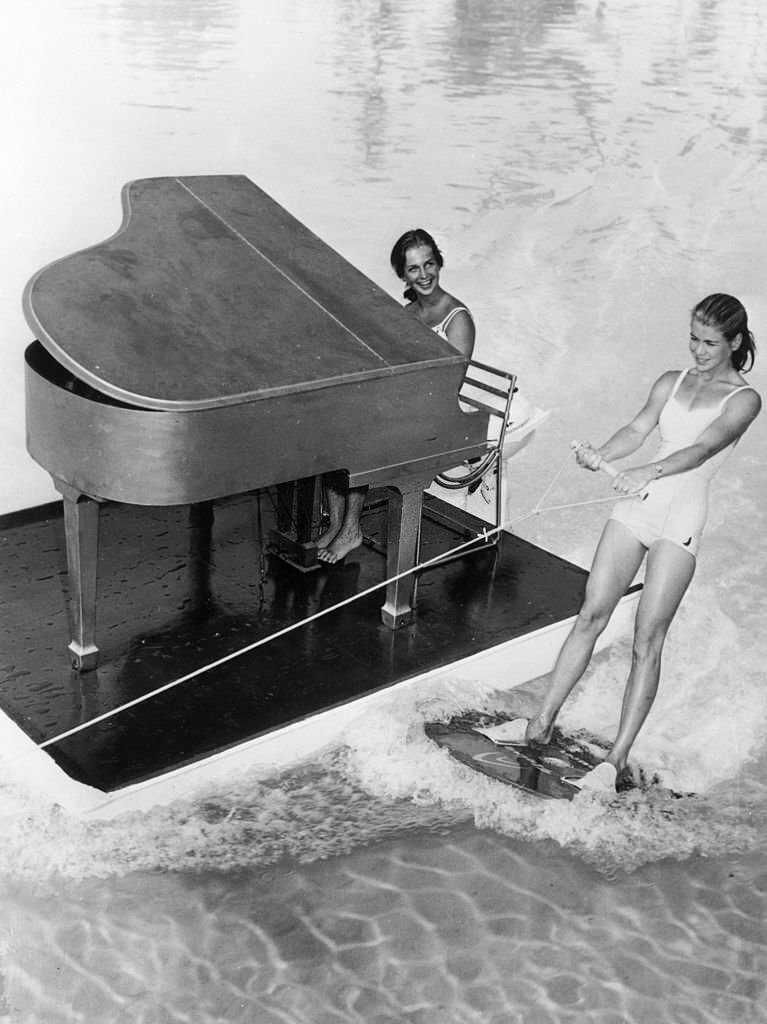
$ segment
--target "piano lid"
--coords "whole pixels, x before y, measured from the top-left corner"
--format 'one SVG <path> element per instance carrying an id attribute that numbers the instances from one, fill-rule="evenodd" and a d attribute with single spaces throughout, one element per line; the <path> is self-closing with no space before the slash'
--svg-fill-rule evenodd
<path id="1" fill-rule="evenodd" d="M 410 372 L 429 365 L 464 362 L 461 356 L 243 175 L 140 179 L 123 187 L 123 225 L 111 239 L 50 264 L 34 275 L 24 292 L 24 312 L 32 330 L 53 356 L 79 378 L 113 398 L 144 407 L 167 410 L 190 410 L 227 405 L 351 381 Z"/>

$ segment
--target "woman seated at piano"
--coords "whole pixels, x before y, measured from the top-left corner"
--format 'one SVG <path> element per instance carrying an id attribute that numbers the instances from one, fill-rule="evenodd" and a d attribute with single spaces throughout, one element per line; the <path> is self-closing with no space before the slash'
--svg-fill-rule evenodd
<path id="1" fill-rule="evenodd" d="M 394 244 L 390 257 L 391 267 L 405 285 L 406 310 L 445 340 L 467 359 L 471 358 L 475 341 L 475 326 L 469 309 L 457 298 L 442 288 L 439 276 L 445 260 L 433 237 L 425 230 L 417 228 L 405 232 Z M 318 559 L 329 564 L 336 563 L 362 544 L 363 539 L 360 518 L 368 487 L 348 488 L 345 473 L 327 473 L 324 478 L 330 524 L 318 539 Z"/>
<path id="2" fill-rule="evenodd" d="M 461 301 L 440 286 L 440 271 L 444 264 L 443 256 L 432 236 L 421 228 L 411 230 L 402 235 L 394 245 L 390 257 L 392 268 L 405 285 L 404 297 L 408 302 L 405 309 L 455 348 L 468 359 L 472 356 L 475 340 L 475 327 L 470 311 Z"/>

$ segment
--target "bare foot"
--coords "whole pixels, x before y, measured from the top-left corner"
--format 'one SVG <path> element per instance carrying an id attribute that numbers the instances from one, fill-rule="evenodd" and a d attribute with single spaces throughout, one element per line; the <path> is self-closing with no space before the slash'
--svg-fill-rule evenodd
<path id="1" fill-rule="evenodd" d="M 317 559 L 329 564 L 334 564 L 341 560 L 349 553 L 363 544 L 363 536 L 360 529 L 352 530 L 342 529 L 326 547 L 319 547 L 317 554 Z"/>
<path id="2" fill-rule="evenodd" d="M 340 524 L 335 525 L 331 523 L 325 531 L 318 536 L 315 542 L 316 546 L 320 549 L 325 549 L 330 545 L 337 535 L 340 529 Z"/>
<path id="3" fill-rule="evenodd" d="M 535 716 L 530 719 L 526 730 L 525 741 L 532 746 L 544 746 L 550 743 L 553 731 L 553 723 L 546 723 L 539 716 Z"/>

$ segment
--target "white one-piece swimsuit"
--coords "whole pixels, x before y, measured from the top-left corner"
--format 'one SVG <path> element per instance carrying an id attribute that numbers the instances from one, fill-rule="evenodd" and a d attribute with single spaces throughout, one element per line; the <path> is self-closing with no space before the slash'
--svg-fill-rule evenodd
<path id="1" fill-rule="evenodd" d="M 467 313 L 471 319 L 471 312 L 464 306 L 457 306 L 450 310 L 444 319 L 439 323 L 430 328 L 446 341 L 449 341 L 447 333 L 447 328 L 457 314 L 462 311 Z"/>
<path id="2" fill-rule="evenodd" d="M 707 517 L 709 484 L 714 475 L 737 442 L 733 442 L 700 465 L 687 471 L 652 481 L 642 494 L 621 500 L 613 509 L 610 518 L 624 524 L 647 549 L 655 542 L 662 539 L 669 540 L 696 555 Z M 717 418 L 728 401 L 741 390 L 752 389 L 751 385 L 744 385 L 732 391 L 713 407 L 690 409 L 682 403 L 677 393 L 688 371 L 682 370 L 659 416 L 660 445 L 652 461 L 659 461 L 675 452 L 692 445 Z"/>

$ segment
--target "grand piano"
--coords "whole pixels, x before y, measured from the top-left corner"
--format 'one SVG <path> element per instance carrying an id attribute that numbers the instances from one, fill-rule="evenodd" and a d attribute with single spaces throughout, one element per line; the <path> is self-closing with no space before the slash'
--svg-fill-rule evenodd
<path id="1" fill-rule="evenodd" d="M 486 450 L 487 414 L 462 412 L 456 399 L 465 369 L 464 359 L 246 177 L 227 175 L 142 179 L 127 184 L 122 192 L 123 224 L 109 240 L 49 264 L 34 276 L 24 292 L 24 312 L 36 339 L 26 350 L 27 449 L 49 473 L 63 500 L 69 582 L 70 652 L 74 668 L 84 672 L 98 663 L 96 628 L 99 505 L 105 501 L 149 506 L 190 505 L 345 469 L 351 484 L 389 488 L 386 580 L 414 567 L 424 490 L 438 473 Z M 384 624 L 395 629 L 412 617 L 413 574 L 388 583 L 381 613 Z"/>

